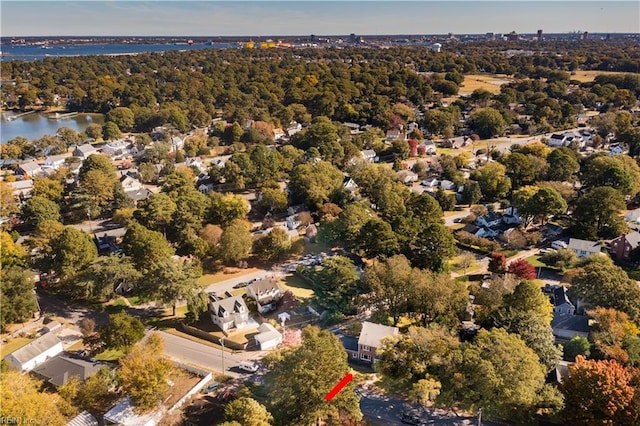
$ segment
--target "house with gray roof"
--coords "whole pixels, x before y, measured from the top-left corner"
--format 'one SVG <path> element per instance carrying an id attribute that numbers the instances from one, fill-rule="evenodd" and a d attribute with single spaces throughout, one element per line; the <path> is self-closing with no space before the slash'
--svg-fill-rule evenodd
<path id="1" fill-rule="evenodd" d="M 610 252 L 613 257 L 618 261 L 627 262 L 630 260 L 630 252 L 640 245 L 640 232 L 634 232 L 623 234 L 616 238 L 611 241 L 610 246 Z"/>
<path id="2" fill-rule="evenodd" d="M 589 333 L 589 324 L 587 316 L 579 315 L 565 314 L 554 312 L 551 324 L 553 334 L 556 338 L 564 340 L 569 340 L 574 337 L 579 336 L 587 338 Z"/>
<path id="3" fill-rule="evenodd" d="M 585 257 L 601 253 L 601 244 L 598 242 L 573 238 L 570 238 L 567 248 L 568 248 L 574 251 L 578 257 Z"/>
<path id="4" fill-rule="evenodd" d="M 56 356 L 39 365 L 32 370 L 31 373 L 50 384 L 56 387 L 62 386 L 69 382 L 72 377 L 78 377 L 82 383 L 91 376 L 98 372 L 105 364 L 89 361 L 82 359 L 76 359 L 64 356 Z"/>
<path id="5" fill-rule="evenodd" d="M 31 342 L 10 354 L 4 358 L 11 367 L 21 371 L 30 371 L 39 365 L 63 352 L 63 345 L 61 340 L 53 333 L 49 332 Z"/>
<path id="6" fill-rule="evenodd" d="M 245 328 L 250 323 L 249 318 L 249 313 L 246 305 L 241 296 L 234 296 L 221 299 L 218 298 L 214 295 L 210 294 L 209 307 L 209 312 L 213 323 L 218 326 L 221 330 L 226 331 L 233 328 Z"/>
<path id="7" fill-rule="evenodd" d="M 265 322 L 258 327 L 258 334 L 254 336 L 255 342 L 259 346 L 260 350 L 266 350 L 274 348 L 282 342 L 283 338 L 282 334 L 275 329 L 271 324 Z"/>
<path id="8" fill-rule="evenodd" d="M 372 364 L 374 363 L 377 349 L 382 346 L 382 340 L 388 337 L 397 336 L 400 330 L 396 327 L 387 326 L 364 321 L 358 340 L 358 350 L 355 355 L 352 353 L 350 354 L 352 359 L 358 359 L 361 361 Z"/>
<path id="9" fill-rule="evenodd" d="M 281 298 L 283 293 L 282 290 L 275 279 L 269 279 L 265 278 L 265 279 L 256 280 L 247 286 L 247 295 L 255 300 L 258 307 L 258 311 L 262 314 L 276 309 L 276 303 Z"/>
<path id="10" fill-rule="evenodd" d="M 553 313 L 573 315 L 575 311 L 575 307 L 571 301 L 569 300 L 566 287 L 562 286 L 559 286 L 553 290 L 553 306 L 554 304 Z"/>
<path id="11" fill-rule="evenodd" d="M 44 175 L 44 171 L 40 164 L 34 161 L 23 163 L 18 166 L 15 171 L 15 175 L 26 175 L 32 178 L 38 176 Z"/>
<path id="12" fill-rule="evenodd" d="M 84 159 L 88 158 L 90 155 L 95 154 L 98 152 L 96 148 L 93 145 L 87 143 L 80 145 L 76 146 L 76 147 L 73 152 L 73 156 Z"/>

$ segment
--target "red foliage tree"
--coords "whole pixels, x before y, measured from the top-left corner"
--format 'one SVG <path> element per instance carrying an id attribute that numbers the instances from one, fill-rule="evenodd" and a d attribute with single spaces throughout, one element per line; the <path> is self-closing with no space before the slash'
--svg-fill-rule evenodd
<path id="1" fill-rule="evenodd" d="M 519 259 L 512 262 L 508 265 L 508 272 L 515 275 L 519 278 L 527 280 L 531 280 L 536 278 L 535 267 L 530 263 L 524 259 Z"/>
<path id="2" fill-rule="evenodd" d="M 423 156 L 426 155 L 426 147 L 424 145 L 421 145 L 417 146 L 417 153 L 419 156 Z"/>
<path id="3" fill-rule="evenodd" d="M 492 252 L 489 256 L 488 270 L 493 273 L 506 273 L 506 258 L 504 254 L 497 252 Z"/>
<path id="4" fill-rule="evenodd" d="M 640 418 L 640 397 L 637 385 L 637 379 L 632 372 L 613 360 L 602 361 L 588 360 L 581 356 L 577 356 L 575 364 L 570 367 L 569 376 L 563 383 L 560 388 L 565 397 L 565 408 L 563 415 L 568 424 L 585 425 L 637 425 Z"/>
<path id="5" fill-rule="evenodd" d="M 415 157 L 417 154 L 417 141 L 414 139 L 410 139 L 409 138 L 408 143 L 410 147 L 410 157 Z"/>

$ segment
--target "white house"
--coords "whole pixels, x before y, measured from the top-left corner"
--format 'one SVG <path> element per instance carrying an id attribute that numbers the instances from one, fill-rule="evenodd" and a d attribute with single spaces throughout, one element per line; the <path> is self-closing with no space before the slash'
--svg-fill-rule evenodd
<path id="1" fill-rule="evenodd" d="M 343 180 L 343 188 L 350 192 L 354 192 L 358 187 L 357 183 L 350 177 L 349 176 L 345 176 Z"/>
<path id="2" fill-rule="evenodd" d="M 575 307 L 568 297 L 566 287 L 560 286 L 554 289 L 553 298 L 553 306 L 554 304 L 553 312 L 558 314 L 573 315 L 575 312 Z"/>
<path id="3" fill-rule="evenodd" d="M 280 128 L 274 128 L 273 131 L 273 136 L 276 141 L 286 136 L 286 133 Z"/>
<path id="4" fill-rule="evenodd" d="M 30 177 L 40 176 L 44 174 L 44 171 L 40 165 L 34 161 L 29 162 L 20 164 L 15 170 L 15 174 L 20 175 L 27 175 Z"/>
<path id="5" fill-rule="evenodd" d="M 14 196 L 19 198 L 20 200 L 24 200 L 30 198 L 33 190 L 33 186 L 34 182 L 30 179 L 26 179 L 28 180 L 23 180 L 11 182 L 8 182 L 8 185 L 12 188 Z"/>
<path id="6" fill-rule="evenodd" d="M 480 227 L 493 227 L 499 225 L 502 221 L 502 215 L 497 212 L 490 212 L 485 215 L 477 217 L 474 223 Z"/>
<path id="7" fill-rule="evenodd" d="M 391 129 L 386 132 L 386 142 L 389 143 L 393 142 L 393 141 L 401 139 L 405 139 L 405 136 L 403 132 L 399 129 Z"/>
<path id="8" fill-rule="evenodd" d="M 43 168 L 49 168 L 54 170 L 58 169 L 64 165 L 66 159 L 72 156 L 70 153 L 65 153 L 63 154 L 48 156 L 46 158 L 43 165 Z"/>
<path id="9" fill-rule="evenodd" d="M 254 338 L 261 351 L 271 349 L 275 347 L 281 343 L 283 338 L 282 334 L 277 331 L 271 324 L 265 322 L 258 327 L 258 334 Z"/>
<path id="10" fill-rule="evenodd" d="M 378 161 L 379 158 L 374 150 L 370 149 L 366 149 L 368 150 L 364 150 L 360 151 L 361 156 L 365 159 L 364 160 L 370 163 L 374 163 Z"/>
<path id="11" fill-rule="evenodd" d="M 176 136 L 175 136 L 171 138 L 171 152 L 175 152 L 183 148 L 184 146 L 184 139 L 180 137 Z"/>
<path id="12" fill-rule="evenodd" d="M 502 220 L 505 224 L 514 225 L 519 225 L 521 222 L 516 208 L 512 206 L 509 206 L 505 211 L 503 217 L 502 215 Z"/>
<path id="13" fill-rule="evenodd" d="M 128 191 L 139 190 L 144 188 L 143 184 L 137 179 L 129 175 L 125 175 L 120 178 L 120 181 L 125 192 Z"/>
<path id="14" fill-rule="evenodd" d="M 8 355 L 5 359 L 10 366 L 20 371 L 29 371 L 43 363 L 48 359 L 53 357 L 63 352 L 63 347 L 62 342 L 54 333 L 49 332 Z"/>
<path id="15" fill-rule="evenodd" d="M 440 187 L 444 190 L 452 190 L 456 189 L 456 186 L 454 182 L 450 181 L 445 179 L 440 182 Z"/>
<path id="16" fill-rule="evenodd" d="M 262 314 L 276 309 L 276 303 L 281 298 L 283 293 L 280 287 L 274 279 L 261 279 L 251 283 L 247 287 L 247 295 L 255 300 L 258 307 L 258 311 Z"/>
<path id="17" fill-rule="evenodd" d="M 286 225 L 289 230 L 294 230 L 298 228 L 301 224 L 299 220 L 297 219 L 297 215 L 292 215 L 287 217 L 286 217 L 285 221 Z"/>
<path id="18" fill-rule="evenodd" d="M 249 325 L 249 317 L 248 310 L 241 296 L 228 297 L 224 299 L 220 299 L 210 295 L 209 308 L 209 312 L 213 323 L 219 327 L 224 331 L 234 328 L 240 329 Z"/>
<path id="19" fill-rule="evenodd" d="M 585 257 L 601 253 L 601 246 L 599 242 L 592 241 L 573 238 L 569 238 L 568 248 L 572 250 L 576 253 L 578 257 Z"/>
<path id="20" fill-rule="evenodd" d="M 157 408 L 143 414 L 136 413 L 134 404 L 130 397 L 126 397 L 104 414 L 104 421 L 106 425 L 129 426 L 155 426 L 162 420 L 163 412 Z"/>
<path id="21" fill-rule="evenodd" d="M 122 139 L 116 141 L 110 142 L 102 147 L 102 152 L 103 154 L 115 159 L 124 157 L 131 154 L 129 148 L 129 143 L 126 139 Z"/>
<path id="22" fill-rule="evenodd" d="M 419 146 L 423 146 L 425 150 L 425 154 L 430 155 L 435 155 L 436 153 L 436 147 L 435 143 L 431 140 L 423 140 L 419 145 Z"/>
<path id="23" fill-rule="evenodd" d="M 286 132 L 287 136 L 290 137 L 302 130 L 302 126 L 301 124 L 296 122 L 293 122 L 287 127 Z"/>
<path id="24" fill-rule="evenodd" d="M 97 153 L 97 149 L 93 146 L 90 144 L 81 144 L 83 145 L 76 146 L 76 147 L 73 152 L 73 156 L 85 159 L 89 156 Z"/>

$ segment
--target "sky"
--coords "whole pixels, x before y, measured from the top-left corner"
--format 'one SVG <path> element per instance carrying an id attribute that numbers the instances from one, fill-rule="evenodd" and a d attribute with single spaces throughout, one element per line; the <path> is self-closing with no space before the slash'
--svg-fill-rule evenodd
<path id="1" fill-rule="evenodd" d="M 0 36 L 152 36 L 241 36 L 276 35 L 403 34 L 482 34 L 487 32 L 506 33 L 513 31 L 520 33 L 535 33 L 539 28 L 547 33 L 588 32 L 593 33 L 640 32 L 640 0 L 616 0 L 522 1 L 515 0 L 487 1 L 451 0 L 447 1 L 345 1 L 138 1 L 61 1 L 1 0 L 0 5 Z"/>

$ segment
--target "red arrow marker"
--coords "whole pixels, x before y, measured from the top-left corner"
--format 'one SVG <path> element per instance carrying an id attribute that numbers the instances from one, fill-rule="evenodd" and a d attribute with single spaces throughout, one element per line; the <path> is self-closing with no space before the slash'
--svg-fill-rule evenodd
<path id="1" fill-rule="evenodd" d="M 335 397 L 337 393 L 341 390 L 353 379 L 353 375 L 349 373 L 345 375 L 345 376 L 325 397 L 326 401 L 329 401 Z"/>

